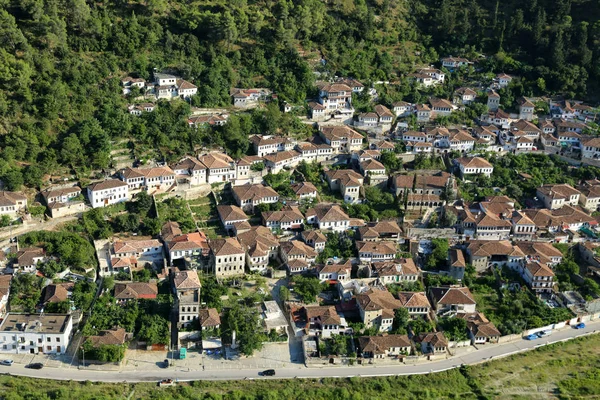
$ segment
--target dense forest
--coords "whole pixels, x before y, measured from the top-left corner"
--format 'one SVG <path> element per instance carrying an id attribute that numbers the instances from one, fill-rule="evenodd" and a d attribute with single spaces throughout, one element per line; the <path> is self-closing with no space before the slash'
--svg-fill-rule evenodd
<path id="1" fill-rule="evenodd" d="M 419 65 L 434 63 L 449 54 L 477 59 L 480 72 L 505 72 L 521 76 L 519 93 L 529 95 L 562 93 L 593 101 L 599 87 L 600 65 L 592 61 L 600 59 L 600 8 L 595 0 L 494 0 L 261 0 L 109 0 L 101 2 L 81 0 L 0 0 L 0 177 L 8 189 L 40 186 L 45 175 L 73 173 L 86 178 L 91 170 L 110 167 L 112 150 L 121 140 L 133 138 L 137 144 L 153 148 L 157 156 L 172 160 L 201 145 L 231 145 L 236 156 L 247 150 L 245 134 L 279 128 L 289 132 L 300 128 L 297 120 L 277 114 L 277 110 L 264 111 L 215 132 L 193 131 L 186 124 L 187 104 L 162 104 L 156 112 L 137 118 L 127 114 L 127 99 L 121 95 L 120 78 L 126 75 L 150 79 L 153 70 L 174 72 L 198 86 L 198 94 L 191 99 L 191 105 L 209 107 L 230 105 L 230 87 L 267 87 L 277 92 L 279 99 L 299 104 L 315 93 L 315 72 L 355 77 L 367 83 L 383 80 L 402 86 L 405 75 Z"/>

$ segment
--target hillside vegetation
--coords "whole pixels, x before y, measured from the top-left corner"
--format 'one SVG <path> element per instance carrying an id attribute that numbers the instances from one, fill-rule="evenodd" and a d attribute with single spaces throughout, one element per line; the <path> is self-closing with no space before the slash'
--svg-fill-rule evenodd
<path id="1" fill-rule="evenodd" d="M 293 1 L 211 0 L 120 0 L 99 2 L 82 0 L 0 0 L 0 177 L 11 191 L 23 186 L 40 186 L 43 175 L 73 173 L 86 178 L 90 170 L 110 167 L 112 150 L 121 145 L 130 147 L 137 158 L 150 148 L 150 156 L 172 160 L 202 145 L 244 142 L 246 134 L 268 129 L 244 118 L 210 138 L 210 133 L 189 129 L 186 120 L 189 110 L 187 103 L 163 104 L 153 113 L 137 118 L 128 115 L 119 84 L 124 75 L 151 79 L 153 70 L 172 71 L 197 85 L 199 94 L 191 99 L 191 106 L 229 106 L 229 90 L 233 87 L 269 87 L 283 100 L 300 104 L 316 90 L 314 71 L 354 77 L 367 83 L 382 80 L 403 85 L 405 74 L 419 66 L 437 62 L 440 56 L 461 55 L 480 60 L 479 66 L 483 71 L 511 73 L 522 77 L 518 95 L 564 93 L 570 97 L 593 98 L 598 88 L 600 48 L 600 10 L 596 0 L 537 0 L 528 2 L 491 0 L 301 0 Z M 301 131 L 298 121 L 273 114 L 255 116 L 254 121 L 268 120 L 275 129 Z M 402 90 L 391 96 L 384 93 L 384 100 L 404 97 Z M 233 152 L 244 153 L 243 144 Z"/>

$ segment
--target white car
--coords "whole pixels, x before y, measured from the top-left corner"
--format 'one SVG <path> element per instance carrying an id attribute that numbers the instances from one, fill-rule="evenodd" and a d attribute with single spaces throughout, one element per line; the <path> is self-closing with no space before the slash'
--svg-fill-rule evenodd
<path id="1" fill-rule="evenodd" d="M 545 330 L 543 331 L 537 332 L 537 334 L 540 338 L 543 337 L 549 336 L 553 333 L 549 330 Z"/>
<path id="2" fill-rule="evenodd" d="M 0 364 L 3 365 L 8 366 L 12 366 L 13 362 L 13 360 L 8 359 L 0 361 Z"/>

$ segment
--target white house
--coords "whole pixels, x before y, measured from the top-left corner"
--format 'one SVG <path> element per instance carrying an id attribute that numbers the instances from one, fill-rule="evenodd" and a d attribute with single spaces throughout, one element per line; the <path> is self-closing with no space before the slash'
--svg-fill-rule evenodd
<path id="1" fill-rule="evenodd" d="M 0 191 L 0 215 L 7 215 L 12 216 L 16 215 L 20 211 L 26 210 L 27 205 L 27 198 L 23 195 L 19 193 L 4 191 Z"/>
<path id="2" fill-rule="evenodd" d="M 39 314 L 28 314 L 8 313 L 6 317 L 0 325 L 0 353 L 25 354 L 63 354 L 66 352 L 71 336 L 73 324 L 71 315 L 67 314 L 53 314 L 49 313 Z"/>
<path id="3" fill-rule="evenodd" d="M 91 205 L 94 208 L 107 206 L 121 202 L 129 201 L 129 188 L 128 184 L 122 181 L 114 179 L 110 179 L 90 185 L 87 189 L 88 198 Z"/>
<path id="4" fill-rule="evenodd" d="M 486 160 L 480 157 L 462 157 L 454 160 L 454 162 L 458 165 L 460 172 L 461 176 L 469 175 L 474 174 L 482 174 L 489 177 L 493 172 L 493 166 Z"/>

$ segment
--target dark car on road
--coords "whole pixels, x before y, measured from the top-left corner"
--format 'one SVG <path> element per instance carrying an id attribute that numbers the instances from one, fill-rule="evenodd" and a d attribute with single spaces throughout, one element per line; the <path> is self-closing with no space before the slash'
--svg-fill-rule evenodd
<path id="1" fill-rule="evenodd" d="M 269 369 L 264 371 L 261 373 L 263 376 L 275 376 L 275 370 L 273 369 Z"/>
<path id="2" fill-rule="evenodd" d="M 165 359 L 163 363 L 163 368 L 168 368 L 169 366 L 169 360 L 167 359 Z"/>
<path id="3" fill-rule="evenodd" d="M 44 365 L 41 363 L 32 363 L 27 365 L 26 364 L 25 368 L 34 369 L 42 369 Z"/>

